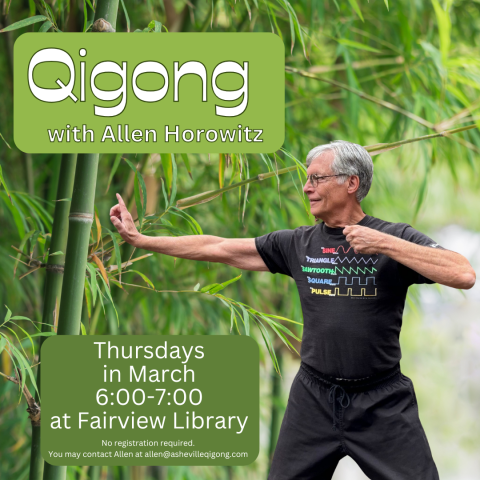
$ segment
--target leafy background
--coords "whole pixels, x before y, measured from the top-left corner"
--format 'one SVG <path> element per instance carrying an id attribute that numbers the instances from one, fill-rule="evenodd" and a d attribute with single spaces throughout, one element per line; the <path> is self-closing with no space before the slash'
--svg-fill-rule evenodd
<path id="1" fill-rule="evenodd" d="M 106 242 L 111 225 L 107 215 L 118 191 L 126 198 L 134 215 L 162 215 L 166 209 L 163 188 L 170 202 L 234 183 L 281 167 L 294 166 L 291 172 L 224 193 L 209 202 L 182 210 L 195 220 L 175 215 L 172 208 L 158 222 L 158 235 L 199 234 L 195 221 L 203 233 L 227 237 L 254 237 L 275 230 L 314 223 L 302 195 L 303 169 L 298 165 L 313 146 L 339 138 L 365 145 L 395 142 L 479 123 L 479 58 L 480 3 L 474 0 L 324 1 L 219 1 L 124 0 L 120 5 L 116 31 L 144 32 L 207 31 L 235 32 L 272 31 L 285 42 L 286 139 L 282 151 L 261 155 L 101 155 L 95 202 L 98 219 L 92 230 L 92 245 L 96 246 L 98 233 Z M 104 286 L 99 265 L 90 260 L 89 269 L 98 281 L 97 301 L 93 306 L 91 275 L 83 315 L 85 334 L 245 334 L 247 330 L 261 344 L 261 453 L 249 467 L 187 467 L 68 469 L 68 478 L 192 479 L 201 478 L 225 479 L 266 478 L 293 376 L 298 368 L 299 358 L 263 318 L 269 340 L 265 341 L 251 311 L 246 322 L 239 302 L 261 312 L 302 322 L 297 291 L 290 279 L 266 273 L 242 272 L 228 266 L 176 259 L 155 254 L 135 262 L 121 280 L 138 286 Z M 30 262 L 10 245 L 36 258 L 46 258 L 59 176 L 61 155 L 21 153 L 13 144 L 13 42 L 24 31 L 84 31 L 90 29 L 94 4 L 86 1 L 3 1 L 1 17 L 0 84 L 0 160 L 3 187 L 0 191 L 0 299 L 14 314 L 40 323 L 43 302 L 44 268 L 19 278 L 33 268 L 16 261 Z M 403 351 L 402 370 L 414 380 L 423 424 L 442 479 L 480 479 L 478 403 L 480 399 L 480 330 L 478 324 L 479 286 L 465 293 L 435 285 L 410 288 L 401 341 Z M 443 245 L 466 255 L 477 270 L 480 264 L 479 174 L 480 138 L 477 127 L 445 138 L 417 142 L 374 156 L 375 174 L 372 190 L 362 204 L 366 213 L 394 222 L 408 222 Z M 0 478 L 28 479 L 31 427 L 16 384 L 0 381 Z M 39 362 L 31 347 L 36 327 L 26 320 L 12 319 L 0 328 L 1 336 L 21 351 L 21 342 L 29 367 Z M 241 278 L 220 292 L 237 306 L 235 317 L 238 328 L 231 328 L 232 310 L 214 294 L 159 292 L 154 290 L 194 290 L 233 279 L 242 273 Z M 109 260 L 111 244 L 97 247 L 113 281 L 116 264 L 145 255 L 122 244 Z M 334 480 L 365 478 L 347 458 L 338 467 Z M 8 348 L 2 348 L 2 374 L 15 374 Z M 301 326 L 276 319 L 301 339 Z M 298 351 L 300 343 L 286 333 L 285 337 Z M 119 325 L 109 297 L 110 293 L 120 320 Z M 283 377 L 275 372 L 278 361 Z M 142 178 L 147 194 L 142 196 Z"/>

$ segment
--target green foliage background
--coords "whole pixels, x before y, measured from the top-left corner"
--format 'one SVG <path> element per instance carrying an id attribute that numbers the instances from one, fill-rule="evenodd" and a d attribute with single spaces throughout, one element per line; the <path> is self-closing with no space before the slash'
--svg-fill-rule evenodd
<path id="1" fill-rule="evenodd" d="M 480 2 L 473 0 L 411 0 L 362 2 L 355 0 L 309 1 L 263 0 L 219 1 L 123 0 L 116 31 L 140 30 L 154 34 L 169 31 L 209 31 L 230 32 L 273 31 L 285 42 L 286 74 L 286 151 L 267 155 L 192 155 L 175 157 L 179 172 L 174 184 L 171 156 L 125 156 L 143 175 L 148 193 L 147 214 L 160 214 L 165 210 L 162 183 L 170 193 L 176 182 L 177 198 L 188 197 L 285 166 L 296 165 L 291 156 L 302 161 L 313 146 L 339 138 L 365 145 L 398 141 L 479 122 L 480 38 Z M 44 270 L 40 269 L 19 280 L 28 268 L 20 264 L 12 280 L 16 254 L 10 244 L 40 257 L 47 249 L 61 156 L 44 154 L 30 155 L 18 151 L 13 143 L 12 92 L 12 48 L 15 38 L 24 31 L 83 31 L 90 28 L 91 6 L 90 1 L 4 1 L 1 28 L 35 15 L 45 15 L 41 22 L 0 34 L 0 131 L 5 141 L 0 140 L 0 164 L 13 204 L 4 189 L 0 190 L 0 301 L 16 314 L 41 322 Z M 478 204 L 480 135 L 477 128 L 449 137 L 415 143 L 374 157 L 375 173 L 373 188 L 362 205 L 366 213 L 394 222 L 408 222 L 428 234 L 452 223 L 479 232 Z M 144 287 L 111 288 L 120 321 L 119 326 L 107 299 L 105 314 L 99 302 L 83 318 L 87 333 L 150 334 L 230 334 L 230 310 L 213 296 L 153 291 L 140 274 L 126 272 L 121 280 Z M 299 170 L 228 192 L 210 202 L 185 209 L 200 225 L 204 233 L 226 237 L 255 237 L 270 231 L 313 223 L 301 191 L 303 173 Z M 219 478 L 266 478 L 269 451 L 273 448 L 289 388 L 285 379 L 282 391 L 272 396 L 270 390 L 275 375 L 267 348 L 262 349 L 262 452 L 250 467 L 210 468 L 117 469 L 90 473 L 90 479 L 101 472 L 104 478 Z M 463 436 L 454 430 L 454 415 L 447 413 L 455 402 L 447 385 L 440 382 L 417 388 L 428 439 L 435 438 L 432 448 L 440 472 L 454 477 L 458 466 L 454 452 L 473 459 L 480 446 L 479 420 L 472 407 L 479 398 L 478 388 L 471 393 L 461 424 L 473 427 Z M 15 384 L 0 381 L 0 478 L 28 479 L 30 425 Z M 156 290 L 190 290 L 234 278 L 241 272 L 231 267 L 153 255 L 133 265 L 152 282 Z M 266 273 L 243 272 L 241 279 L 225 288 L 224 295 L 262 311 L 302 321 L 297 291 L 290 279 Z M 101 156 L 95 203 L 103 233 L 111 226 L 107 213 L 115 201 L 114 192 L 120 192 L 135 210 L 135 176 L 128 163 L 115 155 Z M 412 288 L 402 336 L 406 370 L 419 377 L 426 374 L 438 379 L 455 375 L 425 359 L 425 349 L 433 345 L 422 328 L 422 312 L 418 308 L 419 289 Z M 299 361 L 270 329 L 276 352 L 286 371 Z M 187 221 L 169 213 L 164 218 L 172 224 L 156 234 L 173 234 L 175 228 L 191 233 Z M 8 356 L 2 352 L 2 372 L 13 374 Z M 120 247 L 123 262 L 133 253 L 127 244 Z M 438 445 L 451 441 L 453 451 L 448 453 Z M 250 332 L 263 345 L 258 328 Z M 31 348 L 28 352 L 30 365 L 36 364 Z M 69 468 L 69 479 L 81 474 Z M 310 79 L 292 69 L 315 75 Z M 448 341 L 440 347 L 448 352 Z M 301 337 L 300 327 L 292 330 Z M 135 251 L 132 258 L 145 254 Z M 30 324 L 23 327 L 33 334 Z M 96 239 L 96 225 L 91 235 Z"/>

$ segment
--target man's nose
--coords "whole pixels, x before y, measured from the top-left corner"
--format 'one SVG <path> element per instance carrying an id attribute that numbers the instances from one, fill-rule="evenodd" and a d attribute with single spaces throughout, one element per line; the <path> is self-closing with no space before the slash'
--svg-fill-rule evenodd
<path id="1" fill-rule="evenodd" d="M 314 190 L 309 179 L 308 178 L 303 188 L 303 191 L 306 193 L 310 191 Z"/>

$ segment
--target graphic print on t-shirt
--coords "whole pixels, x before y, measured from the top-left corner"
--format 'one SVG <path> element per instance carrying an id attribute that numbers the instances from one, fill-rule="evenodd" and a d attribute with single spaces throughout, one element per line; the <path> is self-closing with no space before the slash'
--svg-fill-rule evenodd
<path id="1" fill-rule="evenodd" d="M 302 309 L 304 325 L 301 350 L 302 362 L 323 373 L 338 378 L 359 379 L 395 368 L 401 357 L 399 338 L 402 324 L 402 318 L 408 287 L 413 284 L 433 284 L 433 281 L 382 253 L 374 254 L 356 253 L 344 236 L 344 227 L 329 227 L 324 222 L 311 226 L 301 226 L 291 230 L 276 230 L 255 239 L 257 250 L 271 273 L 287 275 L 295 281 Z M 441 249 L 437 242 L 406 223 L 393 223 L 366 215 L 358 224 L 424 247 Z"/>
<path id="2" fill-rule="evenodd" d="M 345 254 L 354 252 L 351 246 L 346 249 L 342 244 L 338 247 L 321 247 L 322 254 L 329 256 L 319 257 L 311 257 L 305 254 L 305 263 L 310 265 L 301 265 L 302 271 L 306 274 L 319 274 L 323 276 L 311 275 L 306 276 L 308 283 L 313 285 L 309 286 L 311 294 L 318 295 L 356 297 L 377 297 L 377 286 L 375 274 L 377 270 L 374 266 L 378 259 L 371 256 L 358 255 L 348 256 Z M 313 264 L 321 264 L 329 266 L 309 266 Z M 328 288 L 317 286 L 320 285 L 328 285 Z M 340 251 L 346 255 L 340 257 Z"/>

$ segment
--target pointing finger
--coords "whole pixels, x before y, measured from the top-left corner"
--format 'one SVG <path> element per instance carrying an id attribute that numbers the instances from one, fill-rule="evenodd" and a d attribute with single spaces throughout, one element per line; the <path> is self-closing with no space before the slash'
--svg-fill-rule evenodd
<path id="1" fill-rule="evenodd" d="M 120 194 L 116 193 L 116 196 L 119 202 L 120 206 L 122 206 L 126 208 L 125 204 Z"/>

